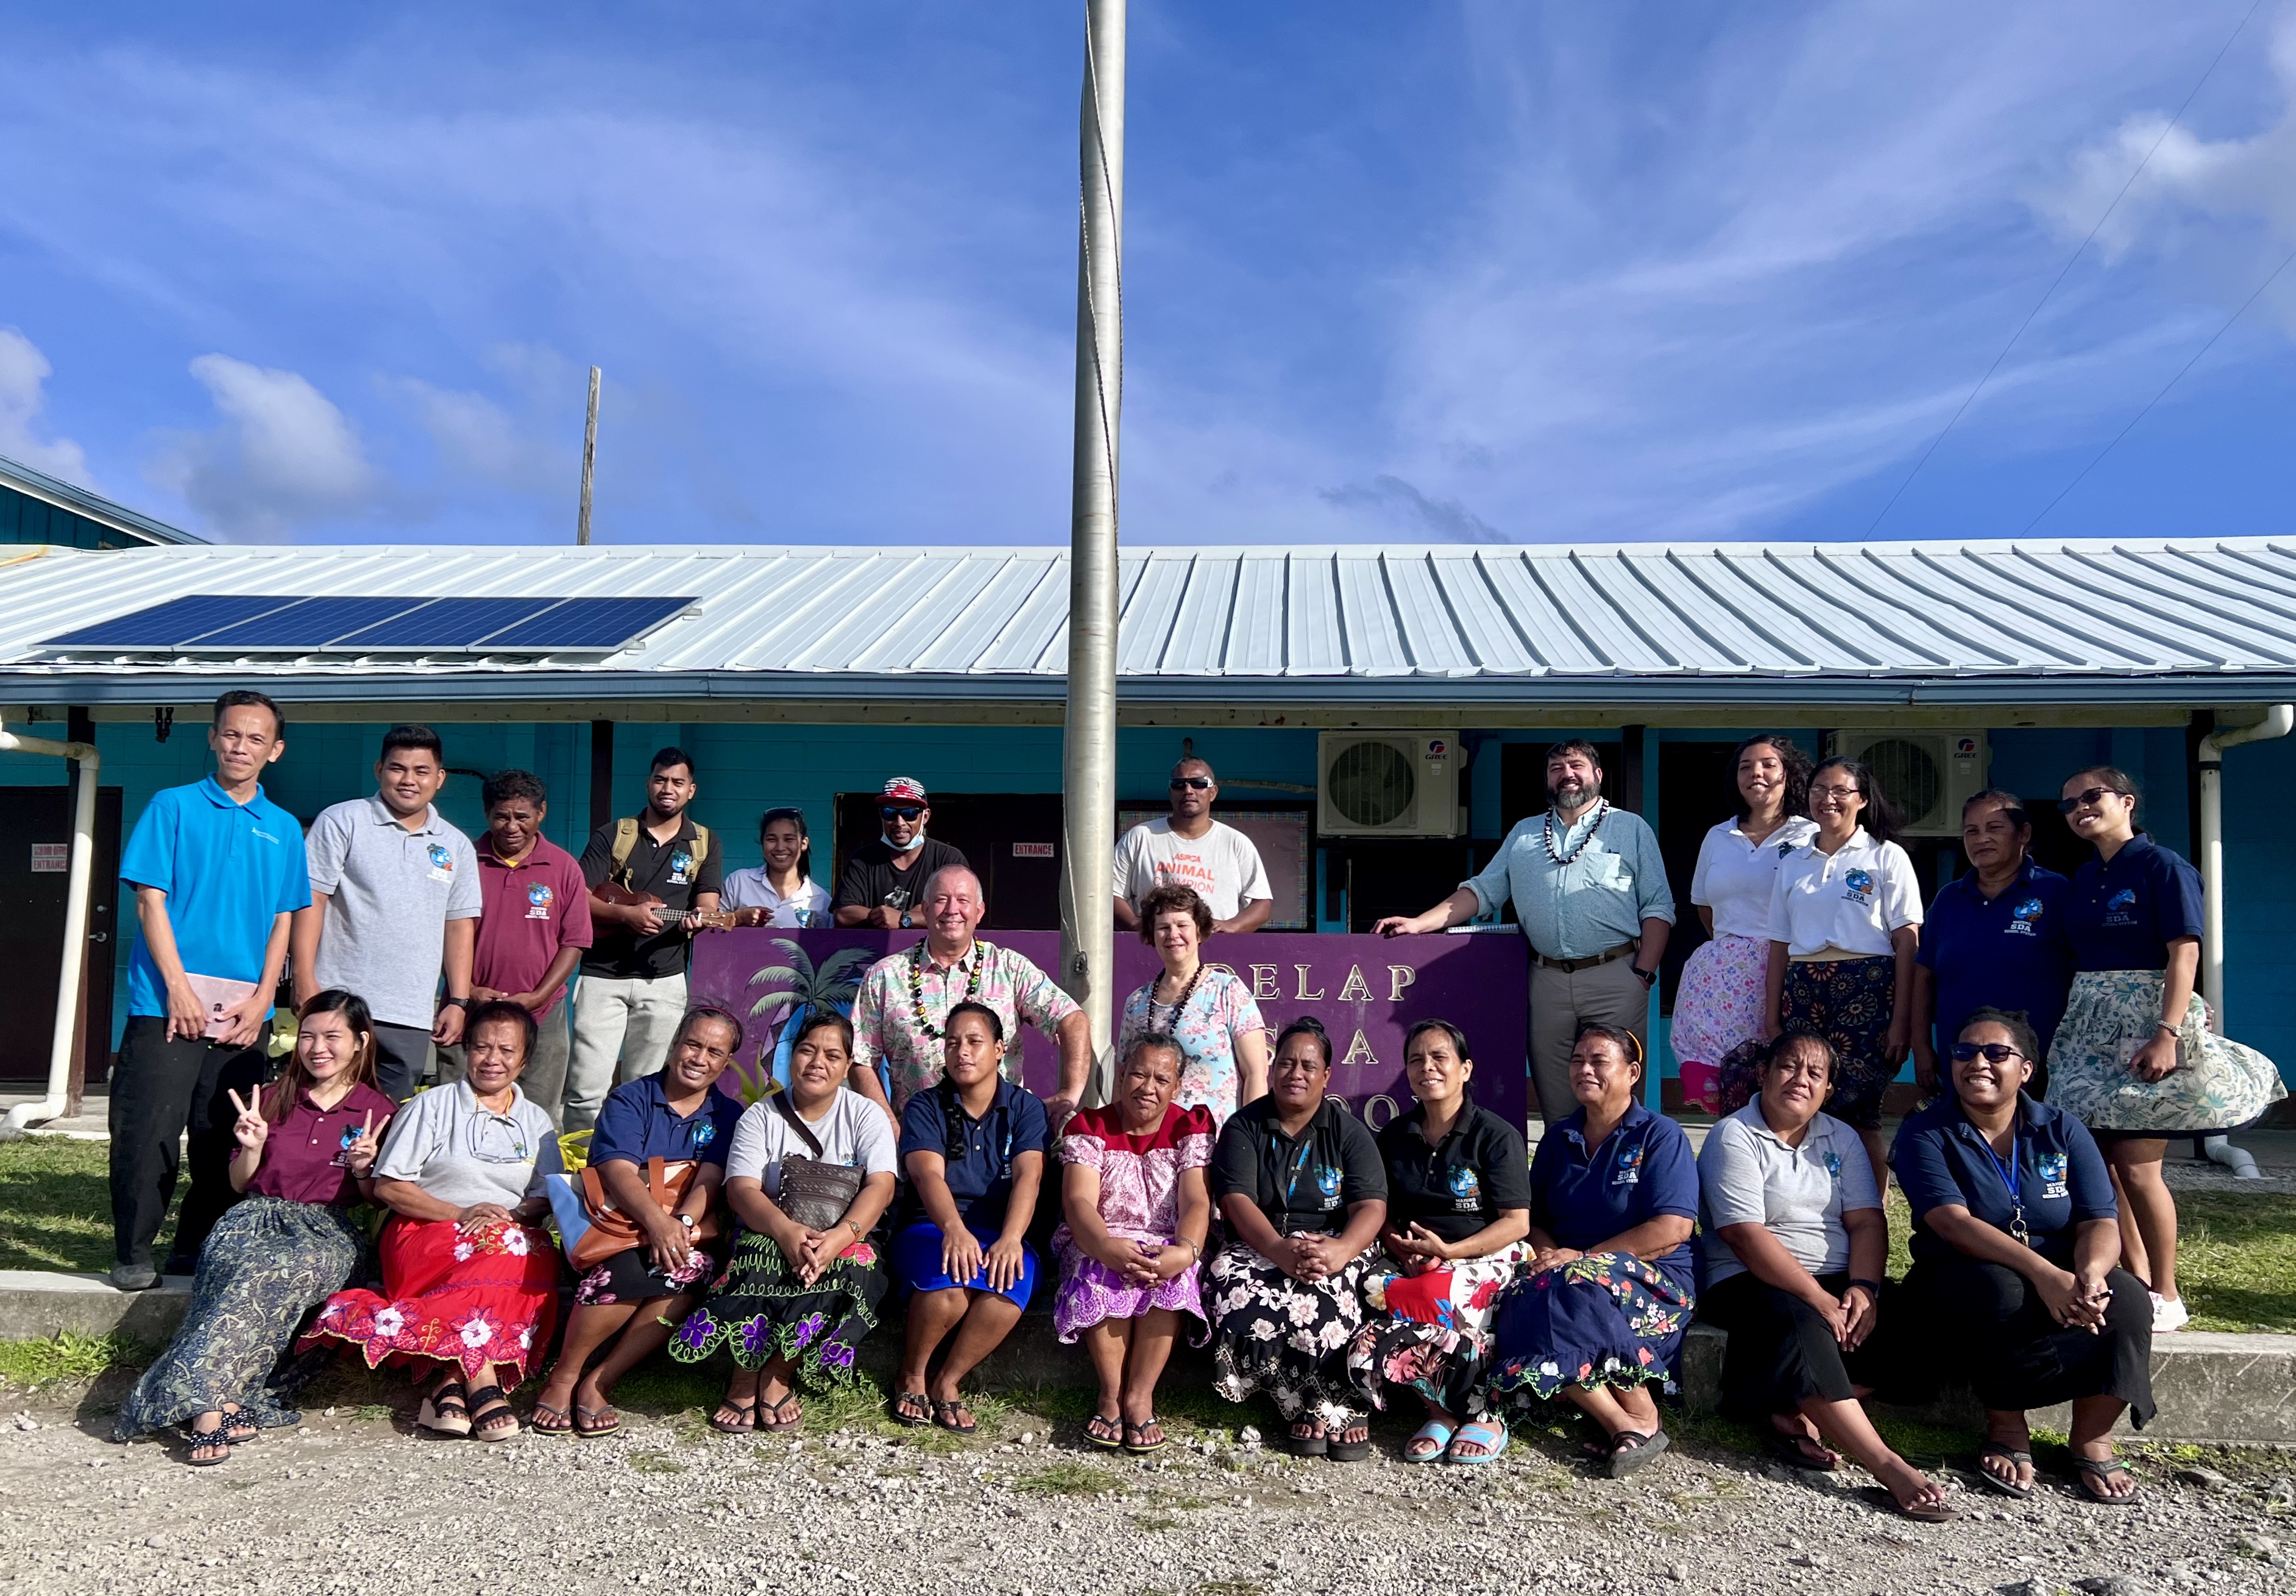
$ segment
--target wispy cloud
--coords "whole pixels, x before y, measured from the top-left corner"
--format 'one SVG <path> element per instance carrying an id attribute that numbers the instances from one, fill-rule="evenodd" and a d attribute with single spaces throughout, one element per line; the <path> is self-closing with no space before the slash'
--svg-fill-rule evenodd
<path id="1" fill-rule="evenodd" d="M 0 454 L 73 484 L 93 487 L 84 450 L 71 439 L 52 436 L 41 415 L 45 407 L 45 382 L 53 373 L 50 362 L 17 327 L 0 326 Z"/>
<path id="2" fill-rule="evenodd" d="M 297 372 L 259 367 L 218 354 L 207 354 L 192 360 L 189 371 L 208 390 L 221 420 L 211 430 L 172 438 L 148 469 L 152 479 L 181 495 L 211 528 L 229 536 L 252 540 L 277 540 L 319 523 L 354 518 L 374 507 L 380 484 L 355 431 L 338 406 Z"/>

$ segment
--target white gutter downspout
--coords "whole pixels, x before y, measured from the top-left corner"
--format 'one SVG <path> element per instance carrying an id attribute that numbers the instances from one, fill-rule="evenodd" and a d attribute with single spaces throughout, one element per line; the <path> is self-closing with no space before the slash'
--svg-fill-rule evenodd
<path id="1" fill-rule="evenodd" d="M 79 761 L 62 951 L 46 1095 L 39 1101 L 18 1105 L 5 1115 L 4 1131 L 20 1134 L 29 1124 L 62 1117 L 67 1106 L 74 1033 L 87 943 L 100 754 L 93 744 L 17 736 L 0 726 L 0 750 L 62 757 Z M 109 1016 L 91 1017 L 90 1023 L 109 1023 Z"/>
<path id="2" fill-rule="evenodd" d="M 2214 731 L 2202 739 L 2199 753 L 2201 865 L 2204 887 L 2204 925 L 2201 976 L 2202 991 L 2220 1035 L 2226 1029 L 2224 1002 L 2224 889 L 2221 754 L 2231 746 L 2285 737 L 2296 724 L 2296 705 L 2273 705 L 2259 723 Z M 2244 1178 L 2257 1178 L 2259 1171 L 2251 1155 L 2231 1146 L 2226 1136 L 2215 1134 L 2203 1141 L 2207 1157 Z"/>

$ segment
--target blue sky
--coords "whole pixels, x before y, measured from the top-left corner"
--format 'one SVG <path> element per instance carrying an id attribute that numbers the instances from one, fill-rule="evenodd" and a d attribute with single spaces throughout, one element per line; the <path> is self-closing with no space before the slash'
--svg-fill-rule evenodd
<path id="1" fill-rule="evenodd" d="M 1133 543 L 1865 537 L 2018 535 L 2296 248 L 2296 0 L 2267 0 L 1976 403 L 1882 512 L 2240 23 L 2251 0 L 2047 4 L 1135 4 L 1129 86 L 1124 534 Z M 211 536 L 246 540 L 570 542 L 586 366 L 606 369 L 596 520 L 603 542 L 1050 543 L 1068 535 L 1080 3 L 400 6 L 42 6 L 10 0 L 0 25 L 0 451 Z M 2296 498 L 2296 268 L 2288 269 L 2036 530 L 2044 536 L 2285 532 Z"/>

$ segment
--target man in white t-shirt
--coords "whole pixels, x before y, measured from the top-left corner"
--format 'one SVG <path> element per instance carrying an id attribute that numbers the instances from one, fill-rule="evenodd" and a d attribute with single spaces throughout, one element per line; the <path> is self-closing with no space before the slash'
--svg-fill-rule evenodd
<path id="1" fill-rule="evenodd" d="M 1210 812 L 1218 790 L 1211 766 L 1192 756 L 1174 766 L 1169 784 L 1171 814 L 1133 827 L 1119 841 L 1114 854 L 1114 913 L 1119 929 L 1138 929 L 1138 904 L 1156 888 L 1171 883 L 1193 888 L 1205 901 L 1214 918 L 1216 932 L 1250 932 L 1267 924 L 1272 916 L 1273 896 L 1259 851 L 1243 832 L 1212 819 Z"/>

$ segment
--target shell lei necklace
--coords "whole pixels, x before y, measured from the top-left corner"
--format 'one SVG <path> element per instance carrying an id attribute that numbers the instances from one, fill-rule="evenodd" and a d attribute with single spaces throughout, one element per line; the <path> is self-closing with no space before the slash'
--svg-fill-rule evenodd
<path id="1" fill-rule="evenodd" d="M 1160 975 L 1150 986 L 1148 992 L 1149 1028 L 1152 1031 L 1175 1029 L 1201 977 L 1205 967 L 1200 958 L 1194 970 L 1183 987 L 1177 1001 L 1169 1005 L 1170 1019 L 1165 1026 L 1158 1027 L 1156 1020 L 1157 1003 L 1154 993 L 1166 977 Z"/>
<path id="2" fill-rule="evenodd" d="M 947 1012 L 955 1003 L 945 1004 L 942 1027 L 935 1027 L 927 1017 L 923 994 L 922 975 L 926 956 L 926 944 L 921 941 L 913 947 L 909 983 L 914 1018 L 918 1029 L 933 1043 L 945 1041 Z M 958 1002 L 972 1002 L 978 999 L 990 944 L 976 939 L 973 944 L 974 958 L 964 994 Z"/>
<path id="3" fill-rule="evenodd" d="M 1595 817 L 1586 833 L 1567 855 L 1559 852 L 1556 846 L 1554 830 L 1554 812 L 1551 806 L 1544 818 L 1542 837 L 1545 849 L 1551 862 L 1558 866 L 1566 866 L 1575 861 L 1595 839 L 1610 811 L 1607 799 L 1598 798 L 1595 806 Z"/>

